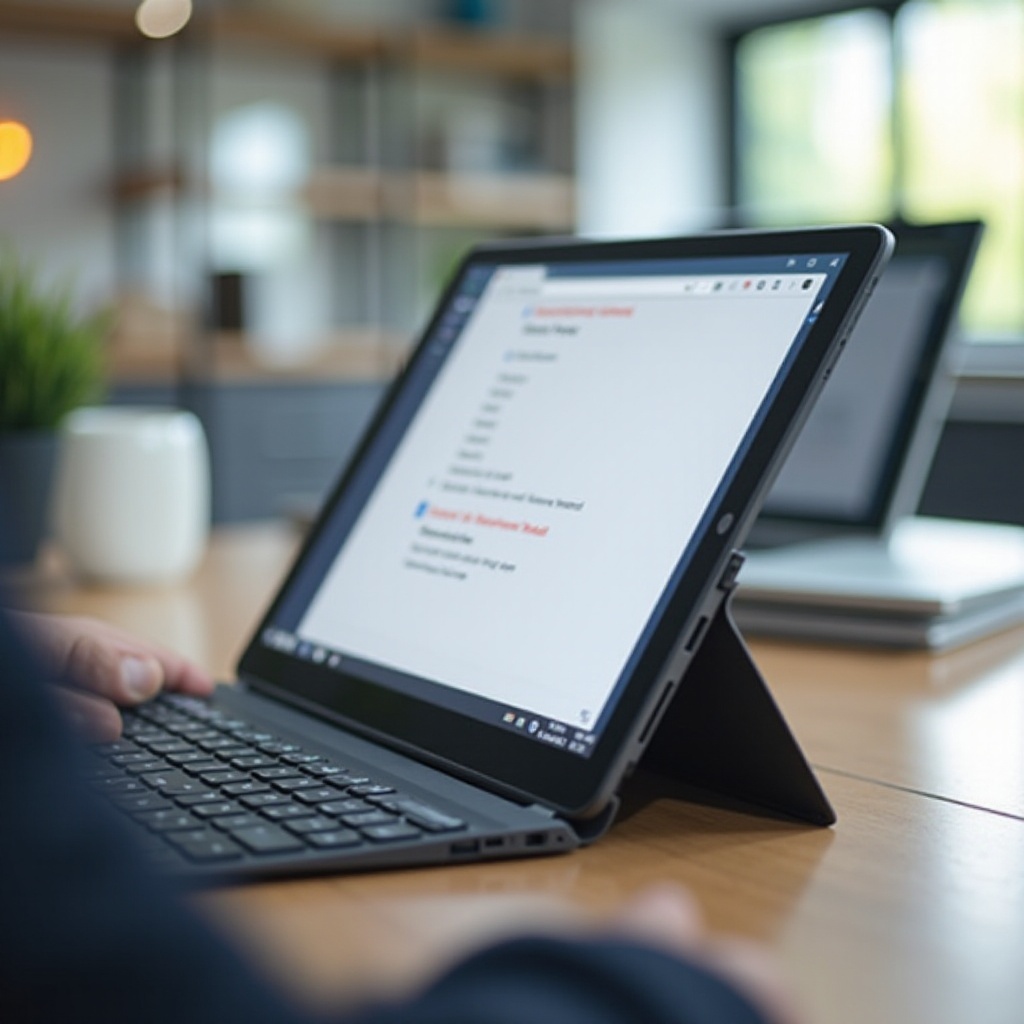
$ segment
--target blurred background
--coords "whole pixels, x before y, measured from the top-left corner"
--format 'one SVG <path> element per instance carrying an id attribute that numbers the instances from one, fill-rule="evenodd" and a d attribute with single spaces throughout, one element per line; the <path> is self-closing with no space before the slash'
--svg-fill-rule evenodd
<path id="1" fill-rule="evenodd" d="M 920 510 L 928 514 L 1024 522 L 1024 0 L 911 0 L 853 4 L 808 0 L 111 0 L 0 0 L 0 241 L 32 260 L 45 280 L 73 281 L 76 304 L 113 312 L 105 352 L 106 396 L 113 403 L 181 404 L 201 417 L 211 449 L 215 522 L 257 519 L 316 504 L 346 458 L 461 252 L 479 238 L 575 233 L 606 237 L 678 233 L 732 225 L 775 225 L 903 218 L 924 222 L 981 216 L 988 228 L 963 308 L 957 393 Z"/>

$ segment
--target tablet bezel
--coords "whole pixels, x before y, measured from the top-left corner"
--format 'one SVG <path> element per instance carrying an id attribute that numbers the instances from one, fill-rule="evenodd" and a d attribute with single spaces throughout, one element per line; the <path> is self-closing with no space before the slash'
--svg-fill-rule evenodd
<path id="1" fill-rule="evenodd" d="M 592 242 L 574 239 L 487 245 L 472 250 L 461 262 L 407 366 L 388 391 L 240 661 L 238 676 L 262 692 L 302 707 L 388 745 L 516 799 L 545 805 L 571 818 L 595 815 L 603 809 L 650 734 L 651 717 L 670 670 L 677 675 L 693 652 L 685 644 L 701 617 L 711 615 L 724 593 L 716 587 L 732 552 L 740 546 L 780 465 L 894 244 L 891 234 L 878 224 L 776 231 L 731 231 L 670 239 Z M 679 580 L 662 604 L 663 612 L 589 758 L 538 743 L 529 738 L 267 647 L 261 640 L 330 519 L 331 514 L 394 408 L 465 271 L 482 263 L 510 265 L 596 260 L 689 259 L 827 254 L 847 255 L 821 312 L 792 358 L 751 443 L 703 518 L 703 531 Z"/>

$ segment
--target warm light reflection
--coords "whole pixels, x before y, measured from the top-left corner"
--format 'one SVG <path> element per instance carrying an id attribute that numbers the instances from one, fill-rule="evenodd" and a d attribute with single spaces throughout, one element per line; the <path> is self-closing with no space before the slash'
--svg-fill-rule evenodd
<path id="1" fill-rule="evenodd" d="M 191 18 L 192 12 L 192 0 L 143 0 L 136 12 L 136 24 L 140 32 L 148 37 L 157 39 L 166 38 L 182 30 Z"/>
<path id="2" fill-rule="evenodd" d="M 14 121 L 1 121 L 0 126 L 0 181 L 13 178 L 23 170 L 30 160 L 33 144 L 31 133 L 25 125 Z"/>

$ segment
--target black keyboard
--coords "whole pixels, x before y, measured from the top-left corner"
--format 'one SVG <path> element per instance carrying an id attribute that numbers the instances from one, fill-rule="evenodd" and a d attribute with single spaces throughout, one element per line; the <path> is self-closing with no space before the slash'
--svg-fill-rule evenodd
<path id="1" fill-rule="evenodd" d="M 326 852 L 427 839 L 467 828 L 465 821 L 408 795 L 352 766 L 342 764 L 264 730 L 196 698 L 168 694 L 151 703 L 125 712 L 122 739 L 92 748 L 98 760 L 92 769 L 92 781 L 120 810 L 145 828 L 144 843 L 153 857 L 171 867 L 184 861 L 199 865 L 226 864 L 290 853 Z"/>

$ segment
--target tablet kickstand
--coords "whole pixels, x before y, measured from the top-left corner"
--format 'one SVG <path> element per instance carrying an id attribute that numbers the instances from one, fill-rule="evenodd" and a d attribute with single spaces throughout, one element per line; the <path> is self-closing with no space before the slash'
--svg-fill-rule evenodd
<path id="1" fill-rule="evenodd" d="M 641 768 L 697 788 L 710 795 L 717 795 L 774 815 L 825 826 L 834 823 L 836 815 L 760 674 L 731 615 L 731 593 L 720 605 L 640 763 Z"/>

